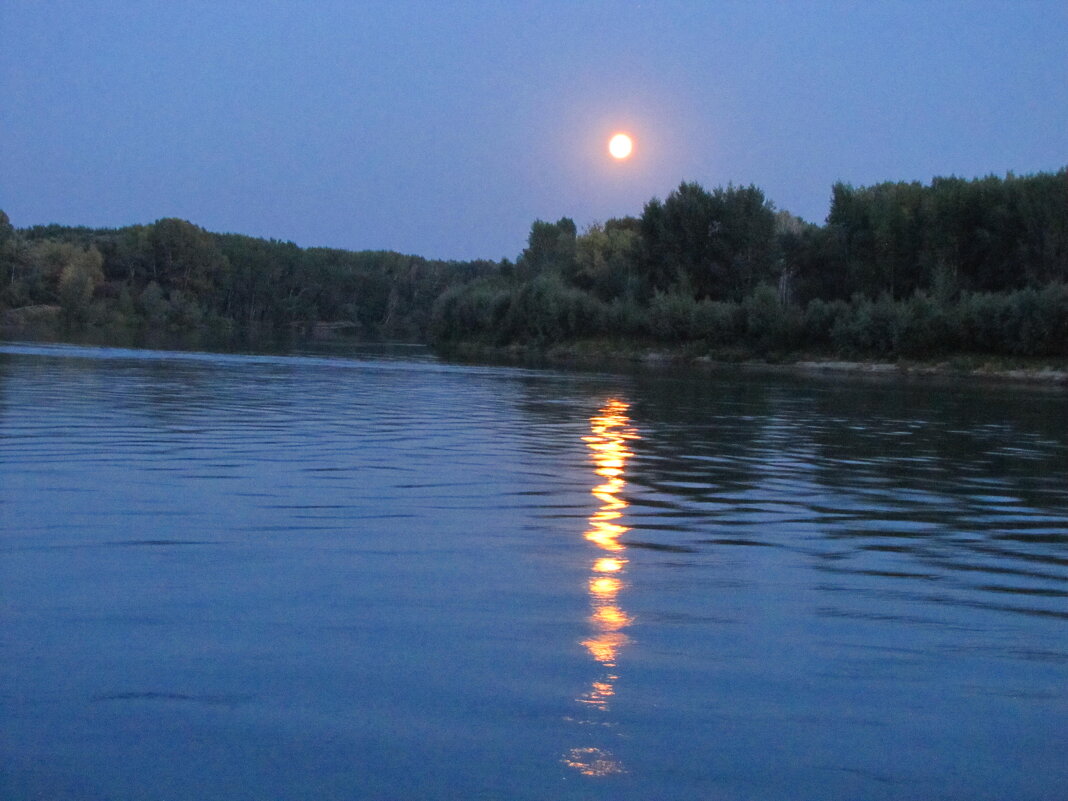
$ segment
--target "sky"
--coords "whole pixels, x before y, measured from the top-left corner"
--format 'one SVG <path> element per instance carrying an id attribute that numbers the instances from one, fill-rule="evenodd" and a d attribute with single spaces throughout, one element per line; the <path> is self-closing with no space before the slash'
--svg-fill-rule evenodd
<path id="1" fill-rule="evenodd" d="M 534 220 L 572 217 L 580 228 L 613 217 L 640 214 L 645 203 L 690 180 L 706 186 L 755 183 L 779 209 L 823 223 L 836 180 L 859 186 L 888 181 L 1048 172 L 1068 165 L 1068 2 L 1064 0 L 939 0 L 830 2 L 739 0 L 675 2 L 449 2 L 294 0 L 109 0 L 1 0 L 0 5 L 0 205 L 17 227 L 51 223 L 109 228 L 178 216 L 211 230 L 356 250 L 387 249 L 441 259 L 516 258 Z M 619 129 L 634 135 L 635 154 L 623 163 L 608 157 L 607 140 Z"/>

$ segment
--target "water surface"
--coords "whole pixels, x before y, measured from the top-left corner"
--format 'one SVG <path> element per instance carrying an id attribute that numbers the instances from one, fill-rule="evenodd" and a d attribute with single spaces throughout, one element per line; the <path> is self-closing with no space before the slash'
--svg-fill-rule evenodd
<path id="1" fill-rule="evenodd" d="M 420 351 L 280 356 L 221 355 L 10 344 L 0 346 L 0 792 L 4 799 L 851 799 L 1048 799 L 1068 797 L 1068 400 L 1058 391 L 930 382 L 807 380 L 756 375 L 602 374 L 446 365 Z"/>

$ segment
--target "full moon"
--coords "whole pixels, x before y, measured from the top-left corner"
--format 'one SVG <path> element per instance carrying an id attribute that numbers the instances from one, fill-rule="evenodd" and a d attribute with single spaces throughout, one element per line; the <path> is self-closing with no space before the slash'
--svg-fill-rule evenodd
<path id="1" fill-rule="evenodd" d="M 631 155 L 633 148 L 633 142 L 630 136 L 624 133 L 617 133 L 609 139 L 608 148 L 609 152 L 612 157 L 618 160 L 625 159 Z"/>

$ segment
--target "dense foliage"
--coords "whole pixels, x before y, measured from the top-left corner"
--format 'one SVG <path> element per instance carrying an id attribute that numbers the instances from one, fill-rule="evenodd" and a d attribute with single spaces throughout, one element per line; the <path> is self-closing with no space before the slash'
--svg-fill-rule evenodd
<path id="1" fill-rule="evenodd" d="M 537 222 L 512 274 L 498 274 L 445 292 L 435 304 L 431 332 L 438 342 L 531 343 L 543 345 L 593 338 L 669 345 L 726 356 L 786 354 L 802 351 L 871 357 L 928 357 L 961 352 L 1054 357 L 1068 355 L 1068 169 L 1054 174 L 974 180 L 941 177 L 930 184 L 888 183 L 859 189 L 835 184 L 827 224 L 814 226 L 774 207 L 755 186 L 709 190 L 684 182 L 664 200 L 650 200 L 640 218 L 610 220 L 577 235 L 573 221 Z"/>
<path id="2" fill-rule="evenodd" d="M 390 252 L 356 252 L 318 248 L 302 249 L 292 243 L 228 234 L 213 234 L 181 219 L 162 219 L 150 225 L 111 229 L 40 226 L 16 231 L 0 211 L 0 314 L 5 310 L 8 326 L 51 317 L 67 332 L 96 327 L 110 333 L 156 331 L 185 332 L 207 329 L 225 338 L 243 335 L 254 336 L 312 333 L 325 322 L 333 328 L 365 338 L 424 339 L 433 302 L 448 287 L 501 269 L 493 262 L 441 262 Z"/>
<path id="3" fill-rule="evenodd" d="M 646 204 L 640 216 L 609 220 L 579 233 L 573 220 L 535 221 L 517 262 L 442 262 L 394 253 L 300 248 L 291 243 L 209 232 L 177 218 L 117 230 L 40 226 L 17 231 L 0 211 L 0 324 L 8 328 L 38 324 L 65 332 L 213 331 L 227 337 L 266 332 L 296 334 L 338 330 L 361 337 L 432 341 L 446 348 L 458 343 L 547 345 L 581 340 L 599 340 L 678 347 L 725 356 L 789 354 L 799 351 L 885 358 L 965 352 L 1048 357 L 1068 356 L 1068 169 L 1053 174 L 973 180 L 939 178 L 930 183 L 888 183 L 859 188 L 837 183 L 826 225 L 816 226 L 775 208 L 758 188 L 729 186 L 708 191 L 692 182 Z"/>

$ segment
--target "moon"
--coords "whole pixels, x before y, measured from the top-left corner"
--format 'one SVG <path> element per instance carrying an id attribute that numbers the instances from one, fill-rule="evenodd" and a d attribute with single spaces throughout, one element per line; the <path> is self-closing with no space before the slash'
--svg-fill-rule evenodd
<path id="1" fill-rule="evenodd" d="M 615 133 L 608 142 L 608 150 L 610 155 L 617 160 L 623 160 L 627 158 L 631 155 L 633 148 L 633 141 L 631 137 L 625 133 Z"/>

